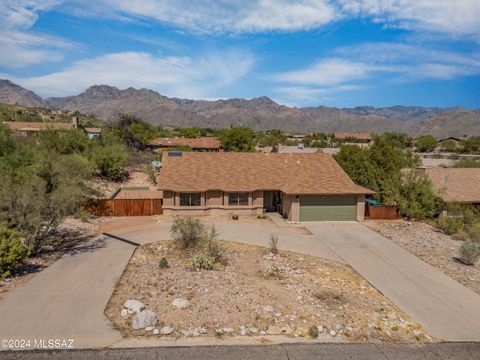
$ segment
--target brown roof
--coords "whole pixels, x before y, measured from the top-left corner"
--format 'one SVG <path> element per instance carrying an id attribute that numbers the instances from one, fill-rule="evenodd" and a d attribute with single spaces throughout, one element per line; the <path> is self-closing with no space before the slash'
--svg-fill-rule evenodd
<path id="1" fill-rule="evenodd" d="M 53 122 L 49 123 L 39 122 L 4 122 L 4 124 L 12 130 L 23 131 L 38 131 L 48 129 L 73 129 L 75 124 L 71 123 L 63 123 Z"/>
<path id="2" fill-rule="evenodd" d="M 350 139 L 367 140 L 372 140 L 372 136 L 370 134 L 366 133 L 335 133 L 334 136 L 334 138 L 339 139 L 347 139 L 352 138 Z"/>
<path id="3" fill-rule="evenodd" d="M 448 202 L 480 203 L 480 168 L 446 168 L 432 167 L 424 170 L 426 175 L 429 177 L 433 184 L 434 188 L 443 201 Z"/>
<path id="4" fill-rule="evenodd" d="M 221 144 L 220 140 L 216 137 L 205 137 L 193 138 L 175 137 L 173 138 L 157 138 L 150 141 L 149 145 L 153 146 L 164 147 L 180 147 L 184 146 L 189 147 L 192 149 L 217 149 L 221 148 Z"/>
<path id="5" fill-rule="evenodd" d="M 139 190 L 126 189 L 122 189 L 115 195 L 114 199 L 161 199 L 162 197 L 162 193 L 158 191 L 146 190 L 143 189 Z"/>
<path id="6" fill-rule="evenodd" d="M 88 133 L 97 134 L 101 134 L 102 132 L 102 128 L 90 128 L 87 127 L 83 129 Z"/>
<path id="7" fill-rule="evenodd" d="M 331 156 L 323 153 L 303 154 L 268 153 L 182 153 L 182 156 L 163 156 L 162 169 L 158 177 L 157 189 L 181 192 L 201 192 L 209 190 L 221 190 L 226 192 L 264 190 L 280 190 L 288 194 L 365 194 L 373 192 L 355 184 Z"/>

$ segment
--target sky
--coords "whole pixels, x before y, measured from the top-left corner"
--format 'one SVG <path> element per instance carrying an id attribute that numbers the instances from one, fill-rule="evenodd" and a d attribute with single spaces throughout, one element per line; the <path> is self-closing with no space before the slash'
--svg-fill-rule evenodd
<path id="1" fill-rule="evenodd" d="M 180 0 L 0 0 L 0 78 L 6 78 L 44 97 L 75 95 L 96 84 L 105 84 L 124 89 L 129 87 L 154 89 L 165 96 L 196 99 L 247 98 L 267 96 L 281 104 L 301 107 L 321 105 L 343 107 L 367 106 L 383 107 L 396 105 L 480 108 L 480 0 L 198 0 L 194 1 Z"/>

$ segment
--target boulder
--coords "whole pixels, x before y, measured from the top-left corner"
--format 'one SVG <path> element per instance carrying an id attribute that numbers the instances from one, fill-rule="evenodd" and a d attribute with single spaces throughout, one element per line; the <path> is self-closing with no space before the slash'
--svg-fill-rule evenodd
<path id="1" fill-rule="evenodd" d="M 125 308 L 124 307 L 121 311 L 121 316 L 123 317 L 127 317 L 129 314 L 127 309 Z"/>
<path id="2" fill-rule="evenodd" d="M 144 309 L 135 315 L 132 320 L 132 328 L 136 330 L 155 326 L 157 322 L 157 318 L 155 312 L 152 311 L 147 309 Z"/>
<path id="3" fill-rule="evenodd" d="M 160 334 L 160 330 L 156 328 L 153 330 L 153 335 L 159 335 Z"/>
<path id="4" fill-rule="evenodd" d="M 186 299 L 182 298 L 176 298 L 172 301 L 171 305 L 178 309 L 185 309 L 189 307 L 190 305 L 190 301 Z"/>
<path id="5" fill-rule="evenodd" d="M 145 308 L 145 305 L 140 301 L 131 299 L 124 302 L 123 307 L 127 310 L 129 314 L 135 313 L 139 313 L 141 311 Z"/>
<path id="6" fill-rule="evenodd" d="M 164 326 L 160 331 L 161 334 L 164 335 L 169 335 L 173 333 L 174 331 L 174 329 L 172 327 L 168 326 Z"/>

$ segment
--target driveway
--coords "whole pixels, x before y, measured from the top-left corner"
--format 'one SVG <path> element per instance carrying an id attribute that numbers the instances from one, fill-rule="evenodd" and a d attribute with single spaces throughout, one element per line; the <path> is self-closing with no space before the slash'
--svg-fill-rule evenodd
<path id="1" fill-rule="evenodd" d="M 42 339 L 74 339 L 73 346 L 76 348 L 106 346 L 122 339 L 121 334 L 114 329 L 104 315 L 104 309 L 110 297 L 116 282 L 121 275 L 133 252 L 135 247 L 117 240 L 97 238 L 72 250 L 21 287 L 16 289 L 0 301 L 0 339 L 23 339 L 32 341 Z"/>
<path id="2" fill-rule="evenodd" d="M 316 236 L 318 240 L 328 247 L 340 258 L 351 266 L 381 292 L 416 320 L 422 324 L 428 333 L 437 338 L 448 341 L 480 341 L 480 296 L 389 240 L 359 223 L 349 222 L 317 222 L 304 225 Z"/>

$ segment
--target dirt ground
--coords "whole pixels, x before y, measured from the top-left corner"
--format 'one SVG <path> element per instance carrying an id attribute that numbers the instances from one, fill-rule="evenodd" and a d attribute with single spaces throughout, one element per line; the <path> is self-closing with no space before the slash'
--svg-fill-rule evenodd
<path id="1" fill-rule="evenodd" d="M 12 277 L 0 281 L 0 301 L 9 292 L 27 282 L 38 273 L 54 263 L 58 259 L 74 246 L 95 236 L 97 231 L 97 221 L 93 219 L 88 222 L 83 222 L 78 219 L 72 218 L 68 218 L 64 222 L 57 230 L 50 240 L 45 250 L 36 256 L 25 259 L 24 264 L 20 269 L 16 271 Z"/>
<path id="2" fill-rule="evenodd" d="M 135 168 L 127 168 L 127 174 L 124 180 L 116 182 L 100 178 L 96 178 L 94 182 L 91 183 L 91 186 L 101 194 L 101 197 L 109 198 L 113 193 L 121 187 L 148 187 L 152 190 L 155 190 L 155 185 L 151 181 L 147 174 L 143 170 Z"/>
<path id="3" fill-rule="evenodd" d="M 400 220 L 378 221 L 371 220 L 366 222 L 366 225 L 394 242 L 431 265 L 439 269 L 446 274 L 478 294 L 480 294 L 480 260 L 473 266 L 464 265 L 454 259 L 463 241 L 457 240 L 430 225 L 420 222 Z"/>
<path id="4" fill-rule="evenodd" d="M 148 309 L 155 311 L 159 320 L 156 327 L 170 326 L 176 330 L 171 337 L 196 336 L 216 336 L 220 329 L 230 328 L 228 336 L 242 335 L 240 329 L 255 327 L 262 336 L 281 331 L 284 336 L 307 336 L 309 327 L 322 325 L 326 336 L 339 336 L 351 341 L 377 341 L 410 342 L 431 340 L 423 332 L 419 324 L 414 322 L 349 267 L 324 259 L 283 251 L 275 257 L 263 247 L 227 242 L 222 242 L 227 254 L 228 265 L 216 271 L 189 271 L 186 265 L 196 251 L 180 249 L 171 241 L 163 241 L 139 247 L 129 263 L 106 308 L 106 315 L 125 336 L 153 336 L 152 331 L 132 330 L 131 317 L 121 317 L 122 304 L 129 299 L 141 300 Z M 186 298 L 192 304 L 186 309 L 177 309 L 170 304 L 174 298 Z M 169 268 L 160 270 L 159 262 L 162 257 L 167 257 Z"/>

